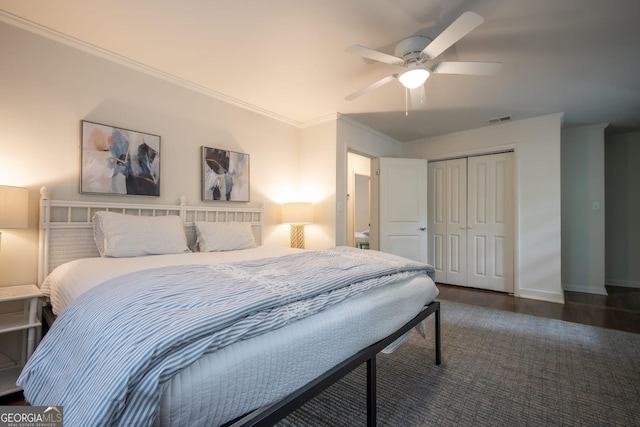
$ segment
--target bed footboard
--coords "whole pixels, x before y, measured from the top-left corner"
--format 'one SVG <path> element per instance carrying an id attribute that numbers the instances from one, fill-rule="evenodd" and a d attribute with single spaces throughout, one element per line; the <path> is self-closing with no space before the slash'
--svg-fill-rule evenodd
<path id="1" fill-rule="evenodd" d="M 426 306 L 419 314 L 392 334 L 378 342 L 366 348 L 333 368 L 295 392 L 280 401 L 256 410 L 238 419 L 224 425 L 228 427 L 270 426 L 286 416 L 331 385 L 365 362 L 367 363 L 367 426 L 372 427 L 377 424 L 376 395 L 376 357 L 378 353 L 435 312 L 435 361 L 438 366 L 441 362 L 440 301 L 434 301 Z"/>

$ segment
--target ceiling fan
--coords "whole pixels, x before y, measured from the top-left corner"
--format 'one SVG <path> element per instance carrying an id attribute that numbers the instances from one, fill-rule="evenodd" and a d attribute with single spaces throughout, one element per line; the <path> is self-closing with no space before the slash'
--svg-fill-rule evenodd
<path id="1" fill-rule="evenodd" d="M 347 96 L 345 100 L 353 100 L 362 95 L 378 88 L 397 78 L 408 91 L 412 107 L 417 108 L 424 104 L 425 96 L 424 84 L 429 77 L 431 73 L 448 74 L 481 75 L 495 75 L 500 69 L 503 64 L 495 62 L 453 62 L 447 61 L 427 64 L 485 21 L 484 18 L 476 13 L 467 11 L 459 17 L 434 39 L 420 35 L 410 37 L 398 43 L 395 49 L 395 56 L 355 44 L 348 47 L 348 52 L 376 61 L 406 67 L 405 71 L 387 76 Z"/>

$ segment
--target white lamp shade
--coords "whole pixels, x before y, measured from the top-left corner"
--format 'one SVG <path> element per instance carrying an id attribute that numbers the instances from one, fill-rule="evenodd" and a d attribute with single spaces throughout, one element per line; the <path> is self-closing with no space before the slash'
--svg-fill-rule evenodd
<path id="1" fill-rule="evenodd" d="M 426 69 L 422 68 L 413 68 L 406 71 L 399 76 L 399 80 L 404 87 L 411 89 L 416 88 L 420 86 L 425 83 L 430 74 Z"/>
<path id="2" fill-rule="evenodd" d="M 0 186 L 0 229 L 25 228 L 28 226 L 28 190 L 25 188 L 6 186 Z"/>
<path id="3" fill-rule="evenodd" d="M 300 225 L 313 223 L 313 203 L 298 202 L 293 203 L 286 203 L 281 205 L 282 213 L 282 223 L 287 224 L 295 224 Z"/>

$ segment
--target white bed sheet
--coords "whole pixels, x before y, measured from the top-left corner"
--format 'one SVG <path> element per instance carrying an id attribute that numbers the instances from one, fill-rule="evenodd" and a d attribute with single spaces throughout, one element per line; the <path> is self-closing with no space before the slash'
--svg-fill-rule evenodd
<path id="1" fill-rule="evenodd" d="M 85 258 L 72 261 L 59 266 L 50 273 L 41 285 L 41 292 L 49 297 L 54 315 L 58 315 L 78 297 L 90 289 L 108 280 L 137 270 L 161 267 L 170 265 L 213 264 L 281 256 L 302 251 L 298 249 L 281 247 L 259 246 L 259 247 L 242 250 L 221 252 L 211 252 L 203 253 L 199 252 L 126 258 L 109 258 L 105 257 Z"/>

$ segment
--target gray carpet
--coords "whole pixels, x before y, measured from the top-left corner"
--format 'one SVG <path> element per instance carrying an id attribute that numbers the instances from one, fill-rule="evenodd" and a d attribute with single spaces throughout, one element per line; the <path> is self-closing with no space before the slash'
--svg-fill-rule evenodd
<path id="1" fill-rule="evenodd" d="M 567 425 L 574 426 L 640 426 L 640 335 L 560 321 L 442 301 L 442 329 L 443 361 L 440 366 L 435 366 L 432 336 L 425 340 L 414 332 L 410 340 L 392 354 L 378 356 L 378 426 L 539 426 Z M 366 426 L 365 369 L 360 367 L 280 422 L 277 426 Z M 429 319 L 428 331 L 433 332 L 433 319 Z"/>

